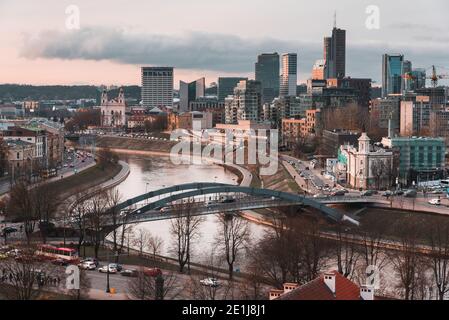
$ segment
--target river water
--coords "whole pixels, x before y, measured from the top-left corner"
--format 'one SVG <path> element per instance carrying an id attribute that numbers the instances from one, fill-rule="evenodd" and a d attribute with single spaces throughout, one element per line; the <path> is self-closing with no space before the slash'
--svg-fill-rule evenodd
<path id="1" fill-rule="evenodd" d="M 175 185 L 197 182 L 214 182 L 232 184 L 237 184 L 238 177 L 222 167 L 215 165 L 176 165 L 172 164 L 169 158 L 159 157 L 143 157 L 132 156 L 128 157 L 122 156 L 122 160 L 126 161 L 130 167 L 130 173 L 126 180 L 116 187 L 124 200 L 155 190 Z M 217 215 L 204 216 L 204 220 L 200 227 L 200 236 L 194 244 L 193 256 L 192 260 L 198 262 L 209 255 L 216 248 L 215 240 L 216 236 L 220 229 Z M 133 227 L 134 235 L 138 234 L 140 228 L 149 232 L 154 236 L 164 239 L 164 244 L 160 254 L 167 256 L 176 257 L 172 251 L 173 245 L 172 235 L 170 233 L 170 228 L 171 224 L 170 220 L 157 221 L 138 224 Z M 251 240 L 255 242 L 261 237 L 266 229 L 266 227 L 254 223 L 250 223 L 251 233 Z"/>

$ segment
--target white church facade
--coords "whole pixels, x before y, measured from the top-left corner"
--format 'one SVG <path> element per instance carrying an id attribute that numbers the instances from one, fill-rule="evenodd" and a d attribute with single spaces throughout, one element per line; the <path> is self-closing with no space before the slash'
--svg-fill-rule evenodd
<path id="1" fill-rule="evenodd" d="M 101 113 L 101 127 L 113 127 L 117 128 L 126 126 L 126 106 L 125 97 L 124 93 L 123 88 L 120 88 L 119 93 L 117 98 L 110 100 L 108 99 L 108 95 L 106 90 L 103 91 L 101 98 L 101 107 L 100 105 Z"/>

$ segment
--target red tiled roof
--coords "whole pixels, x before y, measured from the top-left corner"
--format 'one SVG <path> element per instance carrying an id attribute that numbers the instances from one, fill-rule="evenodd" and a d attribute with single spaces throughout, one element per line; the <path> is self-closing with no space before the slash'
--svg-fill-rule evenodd
<path id="1" fill-rule="evenodd" d="M 314 280 L 278 298 L 280 300 L 360 300 L 360 289 L 358 285 L 346 278 L 336 271 L 329 272 L 336 276 L 336 292 L 334 295 L 324 282 L 324 274 Z"/>

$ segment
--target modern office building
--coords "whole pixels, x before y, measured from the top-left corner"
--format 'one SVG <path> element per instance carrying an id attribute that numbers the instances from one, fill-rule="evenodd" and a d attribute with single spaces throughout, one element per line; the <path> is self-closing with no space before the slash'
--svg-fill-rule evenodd
<path id="1" fill-rule="evenodd" d="M 372 80 L 368 78 L 356 78 L 347 77 L 343 78 L 327 78 L 327 88 L 333 88 L 352 89 L 354 94 L 358 97 L 358 105 L 367 108 L 370 106 L 371 94 L 371 86 Z"/>
<path id="2" fill-rule="evenodd" d="M 174 71 L 173 67 L 142 67 L 141 71 L 142 89 L 141 87 L 142 105 L 148 108 L 161 107 L 173 107 L 173 98 L 174 76 Z"/>
<path id="3" fill-rule="evenodd" d="M 404 60 L 403 63 L 402 85 L 402 91 L 404 92 L 408 92 L 412 91 L 411 88 L 411 81 L 412 66 L 412 62 L 408 60 Z"/>
<path id="4" fill-rule="evenodd" d="M 218 80 L 218 99 L 220 102 L 224 102 L 227 97 L 234 94 L 234 89 L 240 81 L 244 80 L 248 80 L 248 78 L 238 77 L 219 77 Z"/>
<path id="5" fill-rule="evenodd" d="M 417 68 L 412 70 L 410 80 L 410 90 L 414 91 L 418 89 L 422 89 L 425 88 L 426 82 L 426 70 L 423 68 Z"/>
<path id="6" fill-rule="evenodd" d="M 255 80 L 260 82 L 262 87 L 262 99 L 263 103 L 271 103 L 275 97 L 279 96 L 279 92 L 280 82 L 279 73 L 280 69 L 279 54 L 277 53 L 265 53 L 258 56 L 258 60 L 255 64 Z"/>
<path id="7" fill-rule="evenodd" d="M 334 130 L 323 130 L 323 135 L 322 139 L 323 147 L 323 154 L 327 156 L 332 158 L 337 157 L 339 149 L 341 145 L 356 145 L 360 136 L 361 136 L 359 132 L 348 131 L 346 130 L 336 129 Z"/>
<path id="8" fill-rule="evenodd" d="M 180 100 L 179 106 L 180 108 L 180 112 L 184 112 L 189 111 L 189 106 L 190 102 L 195 100 L 201 97 L 204 97 L 205 93 L 205 78 L 202 78 L 190 83 L 183 82 L 185 81 L 180 81 L 180 92 L 179 90 Z"/>
<path id="9" fill-rule="evenodd" d="M 382 97 L 386 97 L 390 94 L 402 94 L 403 74 L 403 68 L 404 56 L 400 54 L 392 54 L 394 55 L 387 54 L 383 54 L 382 73 Z"/>
<path id="10" fill-rule="evenodd" d="M 241 80 L 234 90 L 234 94 L 225 99 L 225 116 L 227 124 L 237 124 L 241 120 L 247 120 L 256 122 L 260 120 L 260 116 L 262 113 L 262 90 L 260 82 L 252 80 Z"/>
<path id="11" fill-rule="evenodd" d="M 298 68 L 297 53 L 288 53 L 282 55 L 282 71 L 280 87 L 280 96 L 296 96 L 298 73 Z"/>
<path id="12" fill-rule="evenodd" d="M 399 152 L 399 162 L 398 177 L 400 182 L 411 185 L 413 182 L 418 183 L 421 181 L 435 180 L 443 177 L 445 165 L 445 143 L 443 138 L 415 137 L 397 137 L 393 138 L 385 138 L 381 141 L 384 146 Z"/>
<path id="13" fill-rule="evenodd" d="M 378 127 L 382 132 L 384 136 L 391 134 L 395 135 L 399 133 L 400 125 L 400 116 L 401 96 L 397 95 L 398 96 L 392 95 L 385 98 L 380 98 L 372 100 L 371 105 L 370 115 L 372 123 L 377 124 Z M 389 133 L 389 129 L 391 130 Z"/>
<path id="14" fill-rule="evenodd" d="M 324 59 L 326 63 L 326 78 L 344 78 L 346 69 L 346 31 L 335 26 L 332 31 L 332 37 L 324 37 Z"/>

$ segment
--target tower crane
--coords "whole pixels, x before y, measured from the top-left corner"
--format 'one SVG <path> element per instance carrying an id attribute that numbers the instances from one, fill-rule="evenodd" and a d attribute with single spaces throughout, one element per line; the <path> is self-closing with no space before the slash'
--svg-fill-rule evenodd
<path id="1" fill-rule="evenodd" d="M 432 75 L 425 78 L 431 80 L 432 85 L 435 89 L 438 85 L 438 81 L 441 80 L 445 79 L 449 79 L 449 74 L 437 74 L 436 68 L 433 64 L 432 69 Z"/>

